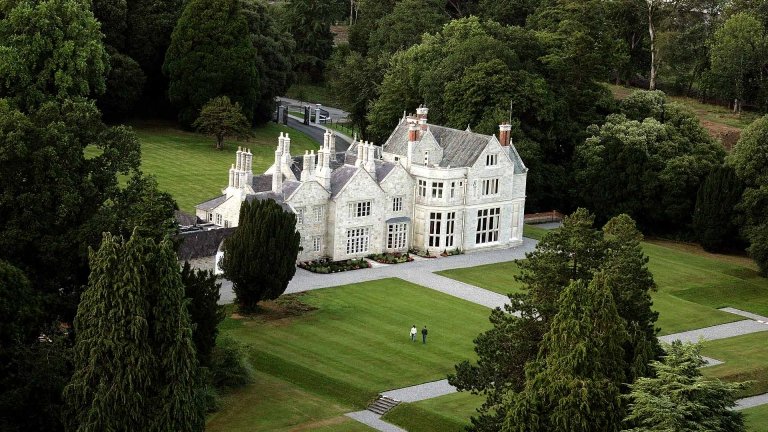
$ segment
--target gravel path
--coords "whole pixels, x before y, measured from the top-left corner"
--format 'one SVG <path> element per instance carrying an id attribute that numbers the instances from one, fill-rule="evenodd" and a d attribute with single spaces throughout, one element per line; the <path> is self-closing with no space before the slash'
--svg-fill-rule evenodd
<path id="1" fill-rule="evenodd" d="M 738 411 L 741 410 L 768 404 L 768 392 L 763 394 L 754 396 L 741 399 L 737 401 L 737 406 L 733 409 Z"/>
<path id="2" fill-rule="evenodd" d="M 762 323 L 768 323 L 768 317 L 763 316 L 734 308 L 727 307 L 725 308 L 720 308 L 719 310 L 733 314 L 738 315 L 755 320 Z"/>
<path id="3" fill-rule="evenodd" d="M 740 321 L 708 327 L 660 337 L 659 339 L 664 342 L 670 343 L 675 340 L 679 340 L 685 342 L 697 342 L 702 339 L 709 340 L 715 340 L 722 339 L 764 331 L 768 331 L 768 325 L 752 320 L 744 320 Z"/>
<path id="4" fill-rule="evenodd" d="M 409 387 L 383 392 L 382 395 L 402 402 L 414 402 L 441 396 L 457 392 L 457 389 L 449 384 L 447 379 L 438 381 L 430 382 Z"/>
<path id="5" fill-rule="evenodd" d="M 382 420 L 380 416 L 370 411 L 365 410 L 363 411 L 353 412 L 345 414 L 347 416 L 372 428 L 384 432 L 409 432 L 405 430 Z"/>

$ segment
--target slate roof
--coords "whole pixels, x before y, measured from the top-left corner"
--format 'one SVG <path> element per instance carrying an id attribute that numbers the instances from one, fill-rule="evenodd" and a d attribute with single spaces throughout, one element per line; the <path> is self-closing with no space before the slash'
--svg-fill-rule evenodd
<path id="1" fill-rule="evenodd" d="M 493 136 L 476 133 L 469 130 L 460 130 L 428 124 L 428 133 L 432 134 L 437 142 L 443 148 L 443 157 L 440 163 L 439 167 L 467 167 L 473 165 Z M 407 156 L 409 124 L 403 120 L 391 134 L 383 146 L 383 150 L 389 153 Z M 525 166 L 513 146 L 511 146 L 510 156 L 515 164 L 515 172 L 526 172 Z"/>
<path id="2" fill-rule="evenodd" d="M 377 182 L 381 183 L 394 168 L 396 164 L 391 162 L 387 162 L 376 159 L 376 172 Z"/>
<path id="3" fill-rule="evenodd" d="M 249 203 L 255 200 L 261 201 L 265 200 L 272 199 L 278 203 L 285 211 L 292 211 L 289 205 L 286 204 L 283 198 L 282 194 L 277 194 L 270 191 L 268 192 L 260 192 L 255 194 L 251 194 L 246 197 L 246 199 Z"/>
<path id="4" fill-rule="evenodd" d="M 332 172 L 331 177 L 331 198 L 334 198 L 349 181 L 358 169 L 358 167 L 353 166 L 349 165 L 345 165 L 337 169 Z"/>
<path id="5" fill-rule="evenodd" d="M 252 189 L 256 192 L 262 192 L 271 190 L 272 186 L 272 174 L 261 174 L 263 175 L 253 176 L 252 181 Z"/>
<path id="6" fill-rule="evenodd" d="M 174 210 L 174 219 L 178 225 L 186 226 L 197 225 L 200 221 L 198 217 L 179 210 Z"/>
<path id="7" fill-rule="evenodd" d="M 333 156 L 330 162 L 331 171 L 342 166 L 345 165 L 345 152 L 344 151 L 333 153 Z M 303 168 L 303 155 L 299 155 L 292 158 L 293 162 L 291 166 L 291 170 L 298 180 L 300 178 L 301 172 Z"/>
<path id="8" fill-rule="evenodd" d="M 224 202 L 225 202 L 227 198 L 226 195 L 219 196 L 199 204 L 195 206 L 195 208 L 207 211 L 209 211 L 217 207 Z"/>

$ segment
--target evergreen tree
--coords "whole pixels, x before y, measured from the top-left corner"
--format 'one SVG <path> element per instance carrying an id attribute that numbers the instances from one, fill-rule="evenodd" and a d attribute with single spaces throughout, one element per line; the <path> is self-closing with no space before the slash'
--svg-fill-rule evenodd
<path id="1" fill-rule="evenodd" d="M 290 1 L 286 7 L 285 23 L 288 32 L 293 35 L 296 43 L 296 53 L 294 71 L 302 77 L 313 82 L 318 82 L 322 80 L 327 60 L 331 55 L 333 44 L 333 33 L 329 30 L 332 22 L 333 9 L 331 4 L 325 0 Z"/>
<path id="2" fill-rule="evenodd" d="M 66 423 L 69 431 L 195 431 L 204 429 L 204 416 L 202 404 L 196 393 L 197 366 L 190 322 L 184 299 L 184 292 L 173 247 L 168 239 L 158 243 L 135 234 L 126 242 L 106 233 L 98 251 L 91 251 L 91 271 L 88 287 L 83 294 L 75 322 L 76 339 L 74 360 L 75 372 L 65 391 L 67 410 Z"/>
<path id="3" fill-rule="evenodd" d="M 541 345 L 538 359 L 527 367 L 527 382 L 523 391 L 512 396 L 511 405 L 502 432 L 587 432 L 596 431 L 607 432 L 618 431 L 623 417 L 623 410 L 620 394 L 620 386 L 625 381 L 623 345 L 627 339 L 624 323 L 618 312 L 606 277 L 601 273 L 597 273 L 589 284 L 582 280 L 573 281 L 563 292 L 559 300 L 559 309 Z"/>
<path id="4" fill-rule="evenodd" d="M 641 245 L 642 235 L 637 229 L 634 221 L 626 213 L 611 219 L 603 228 L 606 250 L 605 259 L 601 266 L 606 284 L 610 287 L 619 316 L 623 319 L 628 338 L 623 345 L 625 382 L 632 382 L 635 378 L 650 375 L 649 361 L 658 358 L 661 352 L 657 337 L 658 330 L 655 325 L 659 314 L 652 309 L 653 302 L 649 293 L 656 290 L 656 285 L 648 266 L 648 258 L 644 253 Z"/>
<path id="5" fill-rule="evenodd" d="M 698 240 L 705 250 L 712 251 L 722 251 L 730 246 L 737 244 L 739 235 L 734 219 L 734 209 L 740 201 L 745 186 L 738 177 L 734 169 L 728 166 L 721 166 L 712 170 L 700 187 L 697 196 L 693 219 L 693 226 Z"/>
<path id="6" fill-rule="evenodd" d="M 215 97 L 225 95 L 242 106 L 243 113 L 250 123 L 254 120 L 255 102 L 259 99 L 260 87 L 258 72 L 256 68 L 257 52 L 251 41 L 247 20 L 242 12 L 239 0 L 189 0 L 185 5 L 181 16 L 173 32 L 163 68 L 170 81 L 168 92 L 169 99 L 179 110 L 179 120 L 188 127 L 197 117 L 204 104 Z"/>
<path id="7" fill-rule="evenodd" d="M 256 309 L 258 302 L 277 298 L 283 293 L 296 270 L 296 258 L 300 249 L 300 235 L 296 230 L 296 215 L 284 209 L 272 199 L 260 201 L 244 202 L 241 207 L 238 226 L 234 233 L 223 242 L 224 257 L 221 264 L 225 277 L 232 281 L 237 303 L 243 311 L 250 312 Z"/>
<path id="8" fill-rule="evenodd" d="M 104 75 L 108 67 L 108 57 L 103 44 L 98 22 L 90 11 L 90 0 L 50 0 L 38 1 L 22 0 L 15 3 L 6 16 L 0 16 L 0 98 L 11 98 L 22 111 L 31 111 L 47 100 L 56 99 L 60 101 L 80 96 L 85 97 L 103 93 L 105 89 Z"/>
<path id="9" fill-rule="evenodd" d="M 629 413 L 625 420 L 629 428 L 625 432 L 697 432 L 702 431 L 725 432 L 742 432 L 746 431 L 741 413 L 732 409 L 736 404 L 736 392 L 746 387 L 744 383 L 727 383 L 702 377 L 700 369 L 705 363 L 700 353 L 702 345 L 677 342 L 665 347 L 666 355 L 662 361 L 655 361 L 650 365 L 654 371 L 654 377 L 640 378 L 631 385 Z"/>
<path id="10" fill-rule="evenodd" d="M 217 282 L 217 277 L 211 271 L 192 269 L 189 262 L 185 262 L 181 272 L 181 279 L 185 289 L 185 296 L 189 301 L 188 308 L 193 328 L 193 335 L 198 360 L 201 366 L 210 366 L 211 360 L 211 353 L 215 346 L 218 333 L 218 324 L 225 318 L 224 309 L 218 303 L 220 296 L 219 291 L 221 284 Z"/>

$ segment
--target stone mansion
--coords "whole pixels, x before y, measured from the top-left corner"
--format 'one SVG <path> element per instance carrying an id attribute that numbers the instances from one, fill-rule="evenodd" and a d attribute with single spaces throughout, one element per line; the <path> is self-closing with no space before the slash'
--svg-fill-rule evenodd
<path id="1" fill-rule="evenodd" d="M 273 165 L 261 176 L 252 173 L 252 154 L 245 148 L 236 152 L 236 162 L 229 170 L 229 181 L 223 195 L 195 206 L 198 218 L 225 227 L 237 227 L 241 201 L 273 199 L 297 215 L 297 229 L 301 235 L 303 250 L 297 258 L 301 261 L 327 257 L 338 260 L 365 256 L 374 253 L 401 251 L 416 248 L 436 254 L 446 250 L 460 249 L 467 252 L 516 246 L 522 243 L 527 168 L 510 140 L 510 124 L 501 124 L 498 137 L 427 124 L 428 108 L 419 107 L 415 116 L 404 116 L 382 147 L 356 140 L 346 152 L 336 152 L 335 137 L 327 130 L 320 150 L 292 158 L 290 150 L 291 140 L 287 134 L 279 136 Z"/>

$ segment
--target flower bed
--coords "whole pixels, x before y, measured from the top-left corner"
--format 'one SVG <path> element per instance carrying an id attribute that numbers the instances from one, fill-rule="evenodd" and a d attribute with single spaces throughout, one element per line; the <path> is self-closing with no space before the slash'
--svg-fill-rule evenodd
<path id="1" fill-rule="evenodd" d="M 447 249 L 442 252 L 441 255 L 441 256 L 445 257 L 450 256 L 463 254 L 463 252 L 461 249 L 457 248 L 456 249 L 448 250 Z"/>
<path id="2" fill-rule="evenodd" d="M 319 260 L 299 262 L 298 267 L 312 272 L 325 274 L 365 268 L 369 268 L 370 264 L 362 258 L 338 261 L 332 261 L 328 258 L 317 259 Z"/>
<path id="3" fill-rule="evenodd" d="M 409 250 L 409 254 L 413 254 L 423 258 L 436 258 L 436 256 L 432 255 L 430 255 L 429 251 L 415 248 L 413 248 Z"/>
<path id="4" fill-rule="evenodd" d="M 371 259 L 377 262 L 385 264 L 395 264 L 413 261 L 413 259 L 408 253 L 394 252 L 386 252 L 388 253 L 375 254 L 369 255 L 367 258 Z"/>

